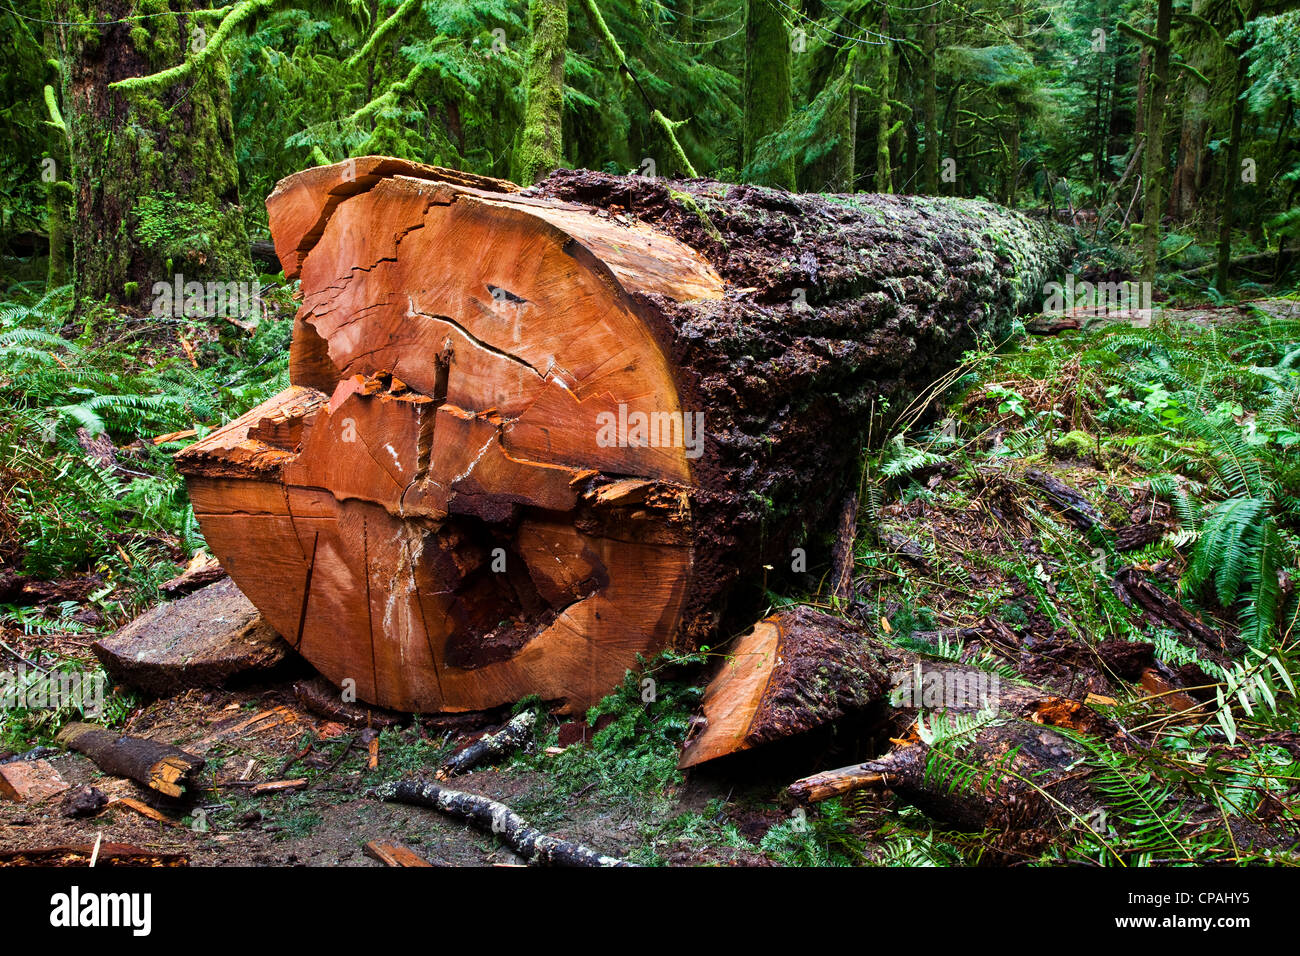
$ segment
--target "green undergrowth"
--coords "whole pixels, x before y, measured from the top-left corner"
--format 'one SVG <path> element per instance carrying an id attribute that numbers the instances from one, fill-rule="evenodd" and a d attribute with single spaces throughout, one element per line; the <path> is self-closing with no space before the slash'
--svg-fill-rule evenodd
<path id="1" fill-rule="evenodd" d="M 1062 817 L 1063 836 L 1020 857 L 995 834 L 943 834 L 929 819 L 895 805 L 882 818 L 877 804 L 817 811 L 817 825 L 867 843 L 860 862 L 946 865 L 991 859 L 1105 865 L 1294 862 L 1300 813 L 1295 745 L 1300 726 L 1296 575 L 1300 536 L 1300 355 L 1300 325 L 1283 302 L 1226 320 L 1197 324 L 1156 319 L 1148 329 L 1117 325 L 1047 337 L 1028 336 L 967 356 L 964 366 L 936 387 L 931 414 L 905 414 L 897 431 L 865 463 L 857 556 L 859 606 L 847 608 L 811 591 L 799 600 L 863 619 L 912 650 L 1014 675 L 1037 657 L 1072 647 L 1111 690 L 1091 703 L 1131 734 L 1128 750 L 1114 750 L 1083 737 L 1085 765 L 1105 803 L 1087 820 Z M 1163 706 L 1159 694 L 1109 673 L 1094 649 L 1106 641 L 1145 641 L 1165 666 L 1198 668 L 1205 683 L 1186 715 Z M 1115 574 L 1131 568 L 1240 650 L 1229 656 L 1209 654 L 1184 632 L 1154 619 L 1116 591 Z M 1099 521 L 1090 529 L 1039 489 L 1033 473 L 1047 473 L 1083 495 Z M 1116 531 L 1132 524 L 1153 524 L 1151 541 L 1121 552 Z M 1011 636 L 1011 647 L 947 635 L 994 626 Z M 960 740 L 944 752 L 960 768 Z M 793 826 L 786 823 L 768 841 L 785 841 Z M 828 862 L 824 856 L 782 862 Z"/>
<path id="2" fill-rule="evenodd" d="M 290 322 L 273 320 L 290 303 L 278 293 L 267 294 L 272 321 L 262 321 L 252 335 L 223 320 L 87 313 L 71 322 L 69 290 L 65 287 L 39 297 L 19 287 L 0 310 L 0 569 L 50 580 L 97 574 L 102 580 L 90 590 L 89 603 L 111 622 L 125 619 L 157 599 L 157 586 L 177 572 L 177 566 L 203 544 L 172 456 L 196 436 L 154 444 L 156 437 L 192 430 L 200 437 L 286 386 Z M 29 633 L 79 630 L 54 604 L 37 609 L 0 606 L 0 620 Z"/>

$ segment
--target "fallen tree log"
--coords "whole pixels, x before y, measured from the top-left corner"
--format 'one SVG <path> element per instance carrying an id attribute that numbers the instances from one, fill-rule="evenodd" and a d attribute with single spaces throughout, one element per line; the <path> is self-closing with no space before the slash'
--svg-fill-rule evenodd
<path id="1" fill-rule="evenodd" d="M 435 783 L 415 780 L 403 780 L 383 784 L 374 791 L 376 797 L 387 802 L 397 802 L 430 808 L 470 823 L 483 831 L 497 835 L 517 854 L 530 863 L 537 865 L 580 867 L 626 867 L 632 865 L 622 860 L 601 854 L 580 844 L 550 836 L 535 829 L 506 805 L 482 796 L 448 788 Z"/>
<path id="2" fill-rule="evenodd" d="M 891 749 L 868 761 L 797 780 L 786 792 L 796 803 L 811 804 L 865 789 L 890 789 L 938 820 L 963 828 L 1046 833 L 1082 820 L 1101 802 L 1091 789 L 1092 771 L 1082 763 L 1089 753 L 1080 736 L 1122 746 L 1120 727 L 1079 701 L 963 663 L 924 659 L 846 620 L 803 607 L 783 610 L 762 621 L 738 642 L 710 684 L 685 743 L 679 766 L 687 767 L 802 734 L 850 715 L 873 717 L 871 735 L 891 740 Z"/>
<path id="3" fill-rule="evenodd" d="M 193 776 L 206 765 L 204 759 L 176 747 L 141 737 L 122 735 L 91 724 L 70 723 L 61 730 L 56 739 L 59 743 L 88 757 L 100 770 L 111 775 L 128 778 L 169 797 L 180 797 L 193 781 Z"/>
<path id="4" fill-rule="evenodd" d="M 887 399 L 896 410 L 983 337 L 1000 335 L 1016 312 L 1032 307 L 1073 250 L 1058 228 L 984 202 L 919 197 L 798 195 L 700 180 L 674 182 L 564 171 L 532 188 L 371 156 L 290 176 L 267 201 L 272 231 L 286 276 L 301 278 L 303 299 L 294 327 L 289 389 L 178 455 L 209 548 L 270 623 L 330 680 L 373 704 L 423 713 L 484 710 L 534 694 L 577 713 L 610 691 L 640 654 L 701 643 L 758 612 L 766 574 L 790 573 L 794 547 L 824 568 L 827 502 L 845 498 L 869 424 Z"/>
<path id="5" fill-rule="evenodd" d="M 1109 736 L 1118 728 L 1083 704 L 1040 687 L 1014 681 L 978 667 L 947 660 L 931 660 L 889 642 L 858 624 L 804 606 L 779 611 L 759 623 L 730 650 L 708 687 L 684 743 L 679 767 L 685 768 L 813 730 L 854 714 L 874 714 L 880 724 L 912 725 L 920 712 L 941 711 L 963 714 L 995 712 L 1008 719 Z"/>

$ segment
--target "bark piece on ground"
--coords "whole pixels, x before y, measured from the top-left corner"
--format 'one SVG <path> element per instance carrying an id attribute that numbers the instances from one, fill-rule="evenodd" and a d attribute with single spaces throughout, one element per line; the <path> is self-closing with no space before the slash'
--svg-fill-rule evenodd
<path id="1" fill-rule="evenodd" d="M 92 844 L 55 847 L 9 850 L 0 850 L 0 866 L 76 867 L 85 869 L 94 858 L 96 866 L 149 867 L 176 867 L 189 865 L 188 854 L 158 851 L 128 844 L 107 842 L 99 845 L 98 849 Z"/>
<path id="2" fill-rule="evenodd" d="M 198 552 L 182 573 L 163 583 L 160 588 L 168 598 L 173 600 L 220 581 L 228 575 L 216 559 L 204 552 Z"/>
<path id="3" fill-rule="evenodd" d="M 63 792 L 70 786 L 60 775 L 55 767 L 47 761 L 38 759 L 31 761 L 14 761 L 0 765 L 0 796 L 15 802 L 35 802 Z"/>
<path id="4" fill-rule="evenodd" d="M 1060 510 L 1071 523 L 1081 530 L 1088 530 L 1094 527 L 1105 526 L 1102 517 L 1092 504 L 1079 492 L 1058 478 L 1038 469 L 1029 469 L 1024 472 L 1026 481 L 1039 490 L 1043 498 Z"/>
<path id="5" fill-rule="evenodd" d="M 92 786 L 83 785 L 70 790 L 61 801 L 60 810 L 61 815 L 73 818 L 95 815 L 108 804 L 109 798 L 103 792 Z"/>
<path id="6" fill-rule="evenodd" d="M 231 580 L 224 579 L 177 600 L 154 607 L 112 635 L 93 644 L 91 648 L 114 680 L 164 698 L 191 687 L 218 687 L 233 678 L 265 674 L 287 661 L 291 650 Z"/>
<path id="7" fill-rule="evenodd" d="M 435 866 L 401 843 L 388 843 L 377 841 L 370 841 L 363 846 L 363 851 L 366 855 L 388 867 L 397 868 L 425 868 Z"/>

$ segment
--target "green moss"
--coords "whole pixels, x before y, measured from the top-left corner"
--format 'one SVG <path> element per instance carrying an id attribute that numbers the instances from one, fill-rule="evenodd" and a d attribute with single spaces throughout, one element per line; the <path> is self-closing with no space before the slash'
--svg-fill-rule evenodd
<path id="1" fill-rule="evenodd" d="M 1077 457 L 1081 457 L 1094 451 L 1096 447 L 1096 441 L 1094 437 L 1085 432 L 1078 430 L 1073 430 L 1056 439 L 1052 444 L 1053 448 L 1061 452 Z"/>
<path id="2" fill-rule="evenodd" d="M 701 221 L 711 238 L 721 243 L 725 243 L 723 236 L 705 212 L 690 194 L 669 189 L 669 196 L 685 209 L 694 215 Z"/>
<path id="3" fill-rule="evenodd" d="M 93 220 L 95 228 L 74 230 L 74 278 L 78 300 L 143 306 L 153 283 L 170 279 L 173 265 L 194 280 L 238 281 L 252 275 L 234 156 L 234 132 L 230 114 L 229 69 L 218 54 L 191 76 L 156 88 L 137 89 L 104 99 L 72 98 L 66 105 L 75 181 L 95 187 L 77 189 L 77 220 Z M 190 53 L 194 24 L 188 17 L 158 17 L 131 29 L 130 42 L 119 49 L 112 79 L 149 74 L 178 65 Z M 70 82 L 82 63 L 101 57 L 103 40 L 97 33 L 71 37 L 65 82 Z M 146 0 L 137 7 L 138 14 L 169 11 L 165 0 Z"/>

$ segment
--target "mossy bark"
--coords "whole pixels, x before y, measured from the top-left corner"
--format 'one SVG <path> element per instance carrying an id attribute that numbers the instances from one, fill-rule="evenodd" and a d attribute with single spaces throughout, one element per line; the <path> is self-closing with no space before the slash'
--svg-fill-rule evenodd
<path id="1" fill-rule="evenodd" d="M 51 144 L 46 157 L 54 162 L 42 170 L 42 177 L 46 187 L 46 229 L 49 242 L 47 281 L 50 288 L 62 286 L 70 280 L 71 258 L 70 200 L 72 194 L 71 187 L 65 178 L 69 171 L 67 128 L 62 119 L 56 86 L 46 86 L 47 108 L 52 129 Z M 57 36 L 53 24 L 46 24 L 43 36 L 43 46 L 51 74 L 57 73 Z M 42 15 L 53 22 L 53 9 L 49 3 L 43 3 Z M 47 79 L 50 84 L 59 84 L 59 77 L 52 75 Z"/>
<path id="2" fill-rule="evenodd" d="M 845 65 L 846 84 L 839 119 L 840 138 L 834 153 L 833 178 L 832 191 L 850 193 L 856 190 L 856 143 L 858 131 L 858 49 L 855 44 L 848 52 Z"/>
<path id="3" fill-rule="evenodd" d="M 924 134 L 924 150 L 922 191 L 932 195 L 938 193 L 939 179 L 939 156 L 941 145 L 938 125 L 937 96 L 937 72 L 936 61 L 938 49 L 937 35 L 938 7 L 931 7 L 927 12 L 923 32 L 922 111 Z"/>
<path id="4" fill-rule="evenodd" d="M 878 48 L 876 91 L 879 101 L 876 120 L 876 155 L 875 192 L 892 193 L 890 138 L 892 134 L 890 101 L 893 94 L 891 70 L 892 63 L 891 48 L 888 42 L 883 42 Z M 880 34 L 889 36 L 890 23 L 887 9 L 882 9 L 880 23 Z"/>
<path id="5" fill-rule="evenodd" d="M 61 37 L 64 95 L 70 140 L 75 216 L 73 267 L 77 302 L 107 302 L 126 307 L 145 308 L 153 301 L 152 286 L 182 273 L 186 281 L 239 281 L 252 274 L 247 235 L 239 199 L 227 66 L 218 55 L 189 77 L 160 87 L 127 92 L 109 86 L 116 81 L 147 75 L 178 64 L 202 46 L 216 26 L 192 17 L 193 0 L 56 0 L 57 19 L 86 26 L 69 26 Z"/>
<path id="6" fill-rule="evenodd" d="M 743 165 L 748 168 L 755 159 L 758 145 L 764 138 L 779 130 L 789 119 L 792 111 L 790 39 L 783 20 L 770 0 L 746 0 L 746 42 L 744 84 L 744 118 Z M 776 166 L 761 178 L 761 184 L 793 190 L 795 186 L 795 163 L 791 160 Z"/>
<path id="7" fill-rule="evenodd" d="M 1219 222 L 1215 277 L 1215 287 L 1222 294 L 1227 294 L 1232 247 L 1232 233 L 1234 221 L 1233 193 L 1239 180 L 1240 147 L 1245 107 L 1241 94 L 1246 85 L 1249 62 L 1245 56 L 1246 44 L 1243 39 L 1230 49 L 1237 62 L 1232 84 L 1227 91 L 1231 98 L 1229 140 L 1227 154 L 1221 177 L 1220 190 Z M 1256 3 L 1251 0 L 1245 5 L 1242 23 L 1248 21 L 1254 14 Z"/>
<path id="8" fill-rule="evenodd" d="M 516 178 L 522 183 L 534 183 L 562 164 L 562 131 L 563 109 L 562 95 L 568 27 L 566 0 L 531 0 L 529 7 L 530 41 L 528 52 L 526 83 L 527 104 Z"/>
<path id="9" fill-rule="evenodd" d="M 1157 264 L 1167 156 L 1165 148 L 1166 104 L 1169 71 L 1172 0 L 1158 0 L 1155 43 L 1149 80 L 1146 125 L 1147 148 L 1144 159 L 1142 243 L 1142 267 L 1141 278 L 1143 282 L 1154 282 Z"/>
<path id="10" fill-rule="evenodd" d="M 824 503 L 840 501 L 860 475 L 856 465 L 870 426 L 879 435 L 881 399 L 901 409 L 982 338 L 1004 338 L 1014 314 L 1041 306 L 1044 284 L 1062 275 L 1075 250 L 1066 230 L 983 201 L 913 196 L 788 194 L 753 186 L 731 186 L 706 180 L 669 184 L 586 171 L 558 171 L 538 186 L 539 195 L 609 209 L 618 208 L 704 254 L 733 292 L 719 300 L 684 303 L 637 293 L 642 306 L 661 317 L 665 353 L 676 368 L 685 408 L 708 409 L 707 446 L 693 473 L 702 492 L 693 504 L 695 570 L 687 612 L 688 621 L 717 623 L 715 597 L 726 594 L 722 630 L 752 621 L 765 599 L 764 585 L 776 587 L 791 567 L 791 548 L 809 544 L 834 514 Z M 713 632 L 711 623 L 686 624 L 684 634 L 696 639 Z"/>

